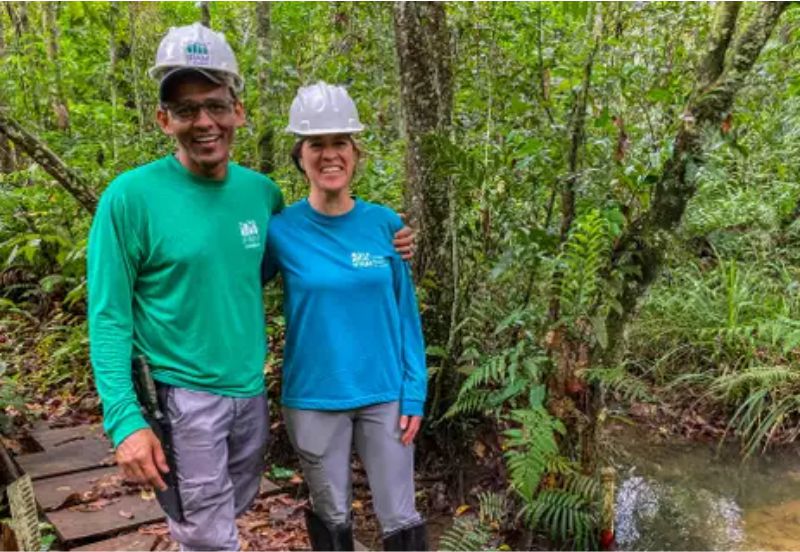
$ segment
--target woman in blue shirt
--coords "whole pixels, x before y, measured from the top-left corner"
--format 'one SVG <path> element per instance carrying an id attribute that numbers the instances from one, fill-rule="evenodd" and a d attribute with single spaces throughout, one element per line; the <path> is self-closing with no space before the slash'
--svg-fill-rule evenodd
<path id="1" fill-rule="evenodd" d="M 271 219 L 264 272 L 267 279 L 279 270 L 283 277 L 286 330 L 281 401 L 289 437 L 299 456 L 310 491 L 312 506 L 305 517 L 314 550 L 352 550 L 350 457 L 353 443 L 365 467 L 386 550 L 423 550 L 427 547 L 424 523 L 414 505 L 413 440 L 421 425 L 427 382 L 423 339 L 414 288 L 408 265 L 391 246 L 391 238 L 404 224 L 393 210 L 352 197 L 349 188 L 361 153 L 352 135 L 363 130 L 354 103 L 344 88 L 321 82 L 299 90 L 291 108 L 288 130 L 299 136 L 291 157 L 310 185 L 309 195 Z"/>

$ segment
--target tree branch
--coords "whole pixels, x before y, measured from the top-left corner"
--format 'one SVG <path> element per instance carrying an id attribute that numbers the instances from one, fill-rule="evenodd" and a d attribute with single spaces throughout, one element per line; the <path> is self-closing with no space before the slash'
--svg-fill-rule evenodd
<path id="1" fill-rule="evenodd" d="M 592 27 L 593 45 L 585 61 L 580 92 L 576 95 L 571 116 L 570 141 L 570 147 L 568 155 L 568 168 L 569 172 L 564 182 L 562 190 L 562 217 L 560 231 L 560 238 L 562 242 L 566 241 L 570 229 L 576 214 L 575 207 L 575 188 L 578 178 L 578 169 L 580 158 L 580 147 L 584 143 L 586 112 L 591 85 L 591 79 L 594 60 L 600 45 L 602 29 L 602 21 L 601 6 L 597 5 Z"/>
<path id="2" fill-rule="evenodd" d="M 701 88 L 705 88 L 714 82 L 723 72 L 726 53 L 736 28 L 736 24 L 740 9 L 741 2 L 726 1 L 718 4 L 715 9 L 715 17 L 709 38 L 708 49 L 699 69 Z"/>
<path id="3" fill-rule="evenodd" d="M 49 174 L 89 212 L 93 214 L 97 203 L 97 196 L 88 182 L 71 169 L 41 140 L 26 130 L 3 109 L 0 109 L 0 135 L 4 135 L 20 150 L 27 154 Z"/>

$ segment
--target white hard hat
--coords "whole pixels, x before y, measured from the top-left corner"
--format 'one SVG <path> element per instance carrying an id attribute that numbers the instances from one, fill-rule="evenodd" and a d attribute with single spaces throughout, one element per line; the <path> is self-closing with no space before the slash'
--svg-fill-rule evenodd
<path id="1" fill-rule="evenodd" d="M 290 108 L 289 121 L 286 131 L 301 136 L 309 136 L 326 134 L 353 133 L 364 131 L 364 127 L 360 122 L 357 110 L 354 102 L 343 86 L 331 85 L 321 81 L 312 85 L 299 88 Z"/>
<path id="2" fill-rule="evenodd" d="M 163 97 L 164 85 L 169 78 L 181 72 L 190 71 L 199 72 L 214 82 L 221 83 L 229 81 L 235 91 L 240 93 L 243 88 L 243 80 L 239 73 L 237 62 L 233 52 L 222 33 L 218 33 L 198 23 L 181 27 L 171 27 L 161 42 L 157 51 L 155 65 L 148 70 L 150 76 L 161 81 L 161 91 Z"/>

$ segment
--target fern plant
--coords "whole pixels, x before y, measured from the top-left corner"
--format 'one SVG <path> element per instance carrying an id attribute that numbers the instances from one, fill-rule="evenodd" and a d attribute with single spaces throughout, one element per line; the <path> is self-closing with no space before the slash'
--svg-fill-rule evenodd
<path id="1" fill-rule="evenodd" d="M 549 361 L 542 351 L 526 341 L 520 341 L 512 347 L 489 356 L 475 368 L 471 372 L 461 386 L 457 398 L 445 414 L 446 419 L 462 414 L 499 412 L 502 407 L 515 404 L 520 398 L 527 399 L 529 393 L 540 384 Z"/>
<path id="2" fill-rule="evenodd" d="M 597 506 L 599 499 L 599 485 L 596 480 L 580 473 L 576 465 L 559 454 L 558 437 L 566 432 L 563 423 L 548 412 L 537 397 L 532 397 L 529 408 L 512 411 L 507 420 L 515 426 L 505 431 L 506 461 L 509 469 L 511 486 L 521 497 L 523 504 L 520 514 L 531 528 L 543 528 L 555 542 L 568 543 L 579 550 L 596 548 L 596 530 L 599 520 Z"/>
<path id="3" fill-rule="evenodd" d="M 613 367 L 600 367 L 585 369 L 584 374 L 587 381 L 591 383 L 601 385 L 605 390 L 616 393 L 620 398 L 626 401 L 651 402 L 656 402 L 656 398 L 651 391 L 650 387 L 646 381 L 642 378 L 628 370 L 627 365 L 623 363 Z"/>
<path id="4" fill-rule="evenodd" d="M 491 546 L 493 540 L 497 540 L 494 534 L 502 528 L 509 514 L 509 507 L 508 500 L 505 494 L 492 492 L 482 492 L 477 496 L 479 507 L 477 516 L 460 516 L 455 518 L 452 526 L 442 534 L 439 543 L 439 550 L 469 551 L 478 550 L 493 550 L 497 548 Z"/>
<path id="5" fill-rule="evenodd" d="M 512 487 L 522 496 L 523 500 L 529 503 L 533 501 L 548 466 L 558 455 L 559 451 L 555 434 L 565 434 L 565 429 L 561 421 L 551 416 L 543 406 L 536 405 L 529 408 L 512 411 L 507 419 L 515 426 L 505 431 L 506 461 L 510 471 Z"/>
<path id="6" fill-rule="evenodd" d="M 565 243 L 555 262 L 552 281 L 560 304 L 560 324 L 574 332 L 581 332 L 583 328 L 591 328 L 590 336 L 604 349 L 607 345 L 606 319 L 611 308 L 621 312 L 621 307 L 617 299 L 619 283 L 614 274 L 610 278 L 605 272 L 613 235 L 612 226 L 599 210 L 595 209 L 587 212 L 576 220 Z"/>
<path id="7" fill-rule="evenodd" d="M 452 526 L 440 537 L 439 544 L 439 550 L 463 551 L 490 550 L 488 546 L 491 535 L 485 526 L 479 520 L 472 517 L 456 517 Z"/>
<path id="8" fill-rule="evenodd" d="M 744 453 L 747 457 L 757 451 L 760 446 L 766 447 L 770 440 L 779 433 L 783 433 L 783 440 L 790 441 L 795 440 L 800 432 L 798 424 L 800 417 L 800 371 L 790 366 L 754 366 L 741 371 L 720 375 L 712 383 L 710 392 L 727 401 L 739 404 L 729 421 L 728 430 L 733 429 L 742 440 Z"/>

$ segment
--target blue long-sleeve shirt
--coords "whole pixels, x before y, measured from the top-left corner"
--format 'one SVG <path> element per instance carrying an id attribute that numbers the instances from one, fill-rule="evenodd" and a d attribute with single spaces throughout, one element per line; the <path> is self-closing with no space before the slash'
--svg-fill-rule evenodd
<path id="1" fill-rule="evenodd" d="M 356 199 L 354 208 L 343 215 L 328 216 L 315 211 L 306 200 L 299 201 L 272 219 L 268 230 L 268 245 L 263 270 L 267 280 L 278 270 L 282 273 L 284 285 L 284 311 L 287 329 L 283 365 L 282 404 L 290 408 L 324 410 L 343 410 L 400 399 L 402 415 L 422 415 L 427 385 L 424 345 L 418 308 L 409 268 L 392 247 L 392 237 L 404 224 L 391 209 Z"/>

